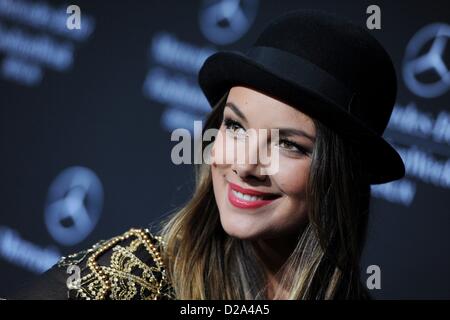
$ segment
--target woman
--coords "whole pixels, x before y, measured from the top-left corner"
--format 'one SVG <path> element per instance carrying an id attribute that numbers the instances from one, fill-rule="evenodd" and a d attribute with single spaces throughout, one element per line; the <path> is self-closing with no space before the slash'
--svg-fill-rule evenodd
<path id="1" fill-rule="evenodd" d="M 228 51 L 218 52 L 207 59 L 199 72 L 199 83 L 213 109 L 204 127 L 204 131 L 215 128 L 220 131 L 212 145 L 203 144 L 203 150 L 211 156 L 208 162 L 198 165 L 196 187 L 192 198 L 183 208 L 166 219 L 157 235 L 145 229 L 133 229 L 87 250 L 64 258 L 44 275 L 38 283 L 28 289 L 21 290 L 15 298 L 148 299 L 364 299 L 370 297 L 360 280 L 359 262 L 364 243 L 369 211 L 370 185 L 396 180 L 404 176 L 404 165 L 399 155 L 382 137 L 390 117 L 396 96 L 396 75 L 389 55 L 367 31 L 335 16 L 318 11 L 300 10 L 283 15 L 269 24 L 246 54 Z M 268 172 L 268 163 L 262 163 L 257 152 L 271 145 L 270 166 L 276 160 L 276 170 Z M 255 140 L 250 139 L 251 129 L 275 129 L 278 139 L 263 135 Z M 240 162 L 230 153 L 235 150 L 249 153 L 248 161 Z M 231 151 L 227 142 L 235 143 Z"/>

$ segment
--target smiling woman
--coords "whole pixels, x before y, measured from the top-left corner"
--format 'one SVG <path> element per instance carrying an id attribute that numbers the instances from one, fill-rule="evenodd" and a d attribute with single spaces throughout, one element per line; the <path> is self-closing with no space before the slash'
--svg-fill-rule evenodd
<path id="1" fill-rule="evenodd" d="M 211 162 L 196 165 L 196 186 L 192 198 L 179 210 L 163 221 L 158 236 L 142 229 L 133 229 L 121 235 L 97 244 L 85 251 L 65 257 L 42 277 L 41 281 L 30 289 L 25 289 L 16 297 L 106 299 L 364 299 L 370 296 L 360 280 L 359 262 L 364 243 L 369 213 L 370 185 L 400 179 L 404 174 L 404 165 L 399 155 L 382 137 L 392 111 L 396 94 L 395 72 L 390 57 L 378 42 L 365 30 L 336 16 L 317 11 L 302 10 L 283 15 L 270 23 L 247 53 L 221 51 L 214 54 L 205 61 L 199 73 L 200 86 L 213 109 L 202 131 L 217 129 L 219 133 L 210 150 Z M 67 268 L 79 267 L 79 278 L 66 286 Z M 271 134 L 260 139 L 250 139 L 252 130 L 269 129 Z M 269 147 L 269 163 L 263 163 L 259 157 L 259 150 Z M 249 154 L 248 161 L 236 161 L 244 153 Z M 275 171 L 267 170 L 276 161 Z M 203 152 L 209 146 L 203 140 Z"/>

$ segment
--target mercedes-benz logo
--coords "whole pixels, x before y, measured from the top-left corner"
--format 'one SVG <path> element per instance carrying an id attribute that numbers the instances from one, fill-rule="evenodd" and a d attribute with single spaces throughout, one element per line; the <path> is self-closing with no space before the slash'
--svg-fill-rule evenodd
<path id="1" fill-rule="evenodd" d="M 69 246 L 74 245 L 82 241 L 89 235 L 96 225 L 99 219 L 102 210 L 103 202 L 103 188 L 99 179 L 93 171 L 84 167 L 72 167 L 65 170 L 55 178 L 49 189 L 45 209 L 45 222 L 48 230 L 52 237 L 61 244 Z"/>
<path id="2" fill-rule="evenodd" d="M 220 45 L 225 45 L 236 41 L 242 37 L 248 30 L 255 20 L 259 2 L 258 0 L 204 0 L 199 16 L 199 21 L 201 30 L 206 38 L 213 43 Z"/>
<path id="3" fill-rule="evenodd" d="M 403 66 L 403 75 L 405 83 L 412 92 L 419 96 L 426 98 L 432 98 L 437 97 L 445 93 L 450 87 L 450 71 L 444 59 L 447 42 L 450 37 L 450 25 L 442 23 L 435 23 L 426 26 L 419 30 L 410 40 L 406 48 Z M 430 82 L 425 82 L 419 79 L 419 75 L 423 74 L 426 72 L 433 72 L 437 76 L 437 80 Z M 431 42 L 430 48 L 423 53 L 425 46 Z"/>

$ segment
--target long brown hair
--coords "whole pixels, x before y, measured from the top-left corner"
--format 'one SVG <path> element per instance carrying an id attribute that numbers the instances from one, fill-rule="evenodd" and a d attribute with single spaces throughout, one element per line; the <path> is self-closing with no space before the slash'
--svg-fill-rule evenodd
<path id="1" fill-rule="evenodd" d="M 313 119 L 316 127 L 316 142 L 313 152 L 307 189 L 308 213 L 309 217 L 307 225 L 299 234 L 298 241 L 295 248 L 281 269 L 281 282 L 274 298 L 280 298 L 281 289 L 288 292 L 288 299 L 352 299 L 367 298 L 368 296 L 360 281 L 359 262 L 364 243 L 368 219 L 370 195 L 370 184 L 358 151 L 347 141 L 326 127 L 319 121 Z M 163 220 L 160 231 L 164 244 L 163 258 L 167 267 L 168 274 L 178 299 L 266 299 L 267 280 L 251 242 L 234 238 L 227 235 L 221 226 L 218 209 L 215 201 L 210 166 L 204 163 L 195 166 L 196 184 L 193 196 L 183 207 Z M 220 127 L 227 93 L 214 107 L 207 120 L 203 130 Z M 203 143 L 204 149 L 208 143 Z"/>

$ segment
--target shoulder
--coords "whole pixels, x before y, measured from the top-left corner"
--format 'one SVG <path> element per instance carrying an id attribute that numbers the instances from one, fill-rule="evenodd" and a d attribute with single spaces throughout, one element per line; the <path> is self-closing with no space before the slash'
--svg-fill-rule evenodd
<path id="1" fill-rule="evenodd" d="M 61 258 L 59 262 L 47 272 L 44 278 L 49 279 L 57 279 L 52 286 L 61 295 L 62 291 L 66 293 L 64 298 L 74 299 L 101 300 L 105 299 L 120 300 L 136 299 L 141 300 L 175 299 L 174 291 L 170 284 L 162 258 L 163 242 L 161 237 L 155 235 L 146 229 L 131 229 L 126 232 L 110 239 L 100 241 L 87 249 Z M 42 292 L 37 288 L 37 292 Z"/>
<path id="2" fill-rule="evenodd" d="M 80 281 L 75 278 L 73 283 L 69 283 L 69 298 L 94 299 L 169 299 L 174 298 L 173 290 L 167 278 L 166 270 L 161 257 L 163 246 L 162 239 L 158 236 L 152 234 L 146 229 L 131 229 L 124 233 L 108 240 L 99 242 L 87 250 L 62 258 L 56 265 L 60 268 L 68 268 L 75 265 L 79 267 L 78 271 L 75 267 L 75 272 L 80 271 Z"/>

